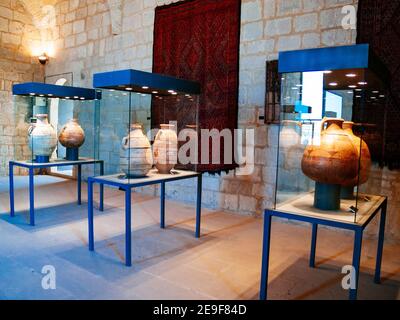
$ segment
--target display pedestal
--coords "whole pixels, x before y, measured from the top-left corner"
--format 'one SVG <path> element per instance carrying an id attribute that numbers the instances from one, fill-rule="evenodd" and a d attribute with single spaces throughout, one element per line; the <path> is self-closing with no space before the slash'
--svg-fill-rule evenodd
<path id="1" fill-rule="evenodd" d="M 95 183 L 112 187 L 116 187 L 125 192 L 125 266 L 132 266 L 132 257 L 131 253 L 132 243 L 131 232 L 132 234 L 131 215 L 131 193 L 134 188 L 158 184 L 161 186 L 160 191 L 160 196 L 161 200 L 160 207 L 160 226 L 163 230 L 165 227 L 165 191 L 166 183 L 179 180 L 197 178 L 196 220 L 195 235 L 196 238 L 200 238 L 201 210 L 202 184 L 202 173 L 187 171 L 182 171 L 174 170 L 174 174 L 160 174 L 154 169 L 148 173 L 148 176 L 135 179 L 127 179 L 121 178 L 121 174 L 117 174 L 104 176 L 90 177 L 88 179 L 88 216 L 89 238 L 89 250 L 94 252 L 94 221 L 93 198 L 93 186 Z"/>
<path id="2" fill-rule="evenodd" d="M 38 163 L 49 163 L 50 161 L 50 157 L 48 156 L 36 156 L 35 158 L 35 162 Z"/>
<path id="3" fill-rule="evenodd" d="M 316 182 L 314 202 L 314 207 L 318 209 L 325 210 L 338 210 L 340 207 L 340 198 L 341 186 L 339 185 L 327 184 Z"/>
<path id="4" fill-rule="evenodd" d="M 342 199 L 351 200 L 355 199 L 354 192 L 354 187 L 343 187 L 342 185 L 340 193 L 340 198 Z"/>
<path id="5" fill-rule="evenodd" d="M 72 161 L 76 161 L 79 160 L 79 148 L 66 148 L 66 160 Z"/>
<path id="6" fill-rule="evenodd" d="M 35 225 L 34 178 L 35 169 L 39 169 L 55 167 L 76 166 L 77 168 L 77 204 L 81 205 L 82 168 L 83 165 L 89 165 L 100 164 L 100 174 L 104 174 L 104 162 L 101 160 L 86 158 L 82 158 L 78 161 L 70 161 L 62 159 L 56 159 L 50 162 L 41 163 L 29 161 L 9 161 L 9 177 L 10 215 L 11 217 L 15 216 L 14 199 L 14 167 L 21 167 L 29 170 L 29 221 L 31 226 Z M 103 211 L 103 185 L 100 183 L 100 211 Z"/>
<path id="7" fill-rule="evenodd" d="M 357 293 L 359 274 L 363 231 L 374 219 L 380 212 L 380 222 L 374 281 L 376 283 L 380 283 L 381 267 L 384 239 L 387 204 L 387 198 L 382 196 L 370 195 L 361 195 L 358 201 L 359 209 L 356 215 L 349 213 L 348 208 L 353 204 L 353 200 L 343 200 L 341 208 L 335 211 L 325 211 L 317 209 L 313 205 L 313 194 L 309 193 L 278 205 L 275 210 L 265 210 L 264 217 L 264 226 L 261 279 L 260 292 L 260 299 L 267 299 L 268 279 L 271 227 L 272 217 L 277 217 L 292 220 L 311 223 L 312 227 L 311 247 L 309 264 L 313 269 L 315 266 L 315 258 L 317 243 L 318 224 L 346 230 L 350 230 L 354 232 L 354 245 L 352 266 L 354 267 L 355 287 L 349 290 L 349 297 L 352 301 L 357 298 Z"/>

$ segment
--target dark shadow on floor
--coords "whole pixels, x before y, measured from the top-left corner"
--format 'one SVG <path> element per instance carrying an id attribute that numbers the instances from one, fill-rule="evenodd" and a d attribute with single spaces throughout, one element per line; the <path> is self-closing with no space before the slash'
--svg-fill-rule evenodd
<path id="1" fill-rule="evenodd" d="M 78 222 L 83 220 L 87 220 L 87 204 L 85 203 L 79 206 L 74 202 L 55 206 L 35 209 L 35 226 L 29 226 L 29 211 L 16 212 L 14 217 L 12 217 L 7 213 L 0 214 L 0 219 L 5 221 L 18 227 L 25 231 L 33 233 L 45 229 L 73 222 Z M 95 209 L 94 215 L 106 215 L 108 211 L 101 212 Z M 109 212 L 110 215 L 113 212 Z"/>
<path id="2" fill-rule="evenodd" d="M 199 239 L 195 238 L 193 231 L 186 228 L 173 228 L 161 229 L 157 224 L 145 227 L 132 231 L 132 267 L 125 267 L 125 234 L 101 241 L 96 241 L 96 232 L 95 235 L 95 252 L 90 252 L 87 246 L 78 247 L 65 251 L 57 253 L 58 256 L 92 273 L 109 281 L 118 281 L 137 272 L 142 271 L 149 267 L 169 260 L 173 261 L 173 257 L 213 240 L 213 237 L 203 237 Z"/>

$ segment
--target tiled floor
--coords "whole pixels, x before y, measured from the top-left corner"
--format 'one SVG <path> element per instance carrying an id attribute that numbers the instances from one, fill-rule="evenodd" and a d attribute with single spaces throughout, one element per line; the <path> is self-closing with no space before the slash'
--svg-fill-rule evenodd
<path id="1" fill-rule="evenodd" d="M 0 179 L 0 299 L 228 299 L 258 299 L 261 259 L 262 219 L 203 210 L 202 239 L 194 239 L 194 207 L 174 202 L 167 201 L 167 230 L 159 229 L 159 199 L 137 194 L 133 194 L 133 268 L 124 267 L 124 234 L 123 193 L 115 189 L 106 189 L 106 209 L 104 213 L 95 212 L 95 252 L 89 252 L 87 246 L 87 205 L 75 206 L 75 183 L 58 178 L 40 176 L 36 178 L 37 227 L 28 226 L 26 177 L 17 177 L 16 205 L 17 215 L 14 219 L 8 216 L 8 179 Z M 272 227 L 272 242 L 269 297 L 273 299 L 346 299 L 348 293 L 341 288 L 341 267 L 351 262 L 353 240 L 352 235 L 321 228 L 317 248 L 317 269 L 309 269 L 308 262 L 311 230 L 308 226 L 291 224 L 275 220 Z M 400 299 L 400 245 L 385 243 L 382 271 L 383 281 L 381 285 L 373 284 L 373 271 L 375 260 L 376 240 L 364 240 L 359 292 L 359 299 Z M 42 277 L 41 270 L 44 265 L 53 265 L 56 270 L 56 290 L 44 290 L 41 285 Z"/>

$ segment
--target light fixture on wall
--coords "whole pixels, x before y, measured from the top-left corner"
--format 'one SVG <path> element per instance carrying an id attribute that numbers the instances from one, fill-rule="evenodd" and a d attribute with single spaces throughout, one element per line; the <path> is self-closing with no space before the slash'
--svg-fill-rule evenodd
<path id="1" fill-rule="evenodd" d="M 45 65 L 49 60 L 49 58 L 47 54 L 45 53 L 42 54 L 38 56 L 38 61 L 39 59 L 40 64 Z"/>

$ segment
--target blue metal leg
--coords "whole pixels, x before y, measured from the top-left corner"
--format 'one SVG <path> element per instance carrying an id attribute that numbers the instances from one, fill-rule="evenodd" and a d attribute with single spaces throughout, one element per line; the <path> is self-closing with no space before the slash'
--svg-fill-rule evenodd
<path id="1" fill-rule="evenodd" d="M 9 191 L 10 209 L 10 216 L 13 217 L 15 216 L 14 201 L 14 176 L 13 172 L 14 166 L 12 162 L 9 162 Z"/>
<path id="2" fill-rule="evenodd" d="M 88 225 L 89 245 L 89 249 L 90 251 L 94 251 L 94 227 L 93 206 L 93 182 L 89 176 L 88 181 Z"/>
<path id="3" fill-rule="evenodd" d="M 266 300 L 267 298 L 268 277 L 269 267 L 270 242 L 271 226 L 271 216 L 269 210 L 266 210 L 264 216 L 264 232 L 263 237 L 262 260 L 261 280 L 260 291 L 260 300 Z"/>
<path id="4" fill-rule="evenodd" d="M 77 198 L 77 204 L 80 205 L 82 204 L 81 197 L 81 183 L 82 173 L 82 169 L 81 165 L 77 165 Z"/>
<path id="5" fill-rule="evenodd" d="M 33 168 L 29 168 L 29 190 L 30 208 L 30 225 L 33 226 L 35 225 L 34 208 L 34 170 Z"/>
<path id="6" fill-rule="evenodd" d="M 310 255 L 310 259 L 309 264 L 311 268 L 315 268 L 315 259 L 316 247 L 318 228 L 318 224 L 314 223 L 313 222 L 312 231 L 311 250 Z"/>
<path id="7" fill-rule="evenodd" d="M 127 187 L 125 190 L 125 222 L 126 226 L 125 235 L 125 240 L 126 258 L 125 256 L 126 262 L 126 266 L 129 266 L 128 267 L 132 265 L 131 250 L 131 231 L 132 233 L 131 226 L 131 189 Z"/>
<path id="8" fill-rule="evenodd" d="M 383 251 L 384 238 L 385 228 L 386 219 L 387 203 L 387 199 L 382 206 L 381 211 L 379 234 L 377 253 L 376 264 L 374 282 L 378 284 L 380 283 L 381 273 L 381 267 Z"/>
<path id="9" fill-rule="evenodd" d="M 161 197 L 160 210 L 160 226 L 163 230 L 165 227 L 165 182 L 161 182 L 160 199 Z"/>
<path id="10" fill-rule="evenodd" d="M 100 186 L 100 204 L 99 209 L 100 211 L 104 211 L 104 184 L 101 183 Z M 100 162 L 100 174 L 101 176 L 104 175 L 104 162 Z"/>
<path id="11" fill-rule="evenodd" d="M 355 232 L 354 246 L 353 257 L 353 264 L 352 264 L 355 270 L 355 287 L 354 289 L 350 289 L 349 298 L 351 300 L 356 300 L 357 298 L 357 293 L 359 277 L 359 273 L 361 254 L 362 242 L 363 230 L 358 228 Z"/>
<path id="12" fill-rule="evenodd" d="M 202 174 L 199 174 L 197 182 L 197 193 L 196 212 L 196 229 L 195 234 L 196 238 L 200 238 L 201 218 L 201 211 L 202 191 Z"/>

